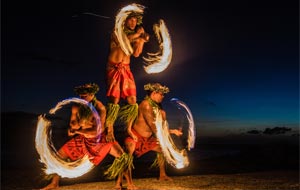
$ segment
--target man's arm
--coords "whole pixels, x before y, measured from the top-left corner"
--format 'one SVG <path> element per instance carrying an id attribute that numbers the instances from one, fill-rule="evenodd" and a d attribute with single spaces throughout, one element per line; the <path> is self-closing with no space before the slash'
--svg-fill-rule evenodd
<path id="1" fill-rule="evenodd" d="M 139 27 L 137 30 L 137 32 L 133 34 L 127 36 L 129 40 L 132 44 L 133 48 L 133 56 L 136 57 L 140 56 L 141 52 L 142 53 L 144 45 L 144 43 L 149 41 L 149 35 L 145 33 L 144 29 L 143 27 Z"/>
<path id="2" fill-rule="evenodd" d="M 97 136 L 99 132 L 97 128 L 97 124 L 95 119 L 93 115 L 89 116 L 91 117 L 87 119 L 80 119 L 78 115 L 78 112 L 79 108 L 75 106 L 72 107 L 72 108 L 70 120 L 70 128 L 68 131 L 68 135 L 71 136 L 78 134 L 83 135 L 88 138 L 92 138 Z"/>
<path id="3" fill-rule="evenodd" d="M 74 131 L 79 129 L 80 127 L 79 123 L 79 119 L 77 115 L 78 113 L 78 109 L 80 109 L 76 106 L 73 106 L 71 109 L 71 114 L 70 121 L 69 125 L 70 127 L 69 131 L 71 132 L 70 136 L 75 135 L 73 134 L 71 133 L 74 132 Z"/>
<path id="4" fill-rule="evenodd" d="M 106 107 L 99 101 L 97 101 L 96 108 L 97 111 L 100 117 L 101 127 L 103 127 L 104 129 L 106 117 Z"/>
<path id="5" fill-rule="evenodd" d="M 113 49 L 120 46 L 116 36 L 114 32 L 112 32 L 110 42 L 110 49 Z"/>
<path id="6" fill-rule="evenodd" d="M 91 118 L 87 120 L 84 120 L 80 122 L 80 129 L 79 129 L 73 132 L 76 134 L 84 135 L 87 138 L 92 138 L 96 137 L 99 133 L 100 131 L 98 129 L 97 123 L 94 117 L 95 116 L 91 116 Z"/>
<path id="7" fill-rule="evenodd" d="M 169 133 L 172 134 L 176 135 L 177 136 L 182 136 L 183 134 L 182 130 L 178 129 L 169 129 Z"/>
<path id="8" fill-rule="evenodd" d="M 183 134 L 182 129 L 169 129 L 169 133 L 172 134 L 176 135 L 177 136 L 182 136 Z M 161 110 L 162 117 L 163 121 L 166 121 L 167 120 L 167 116 L 165 111 L 163 110 Z"/>
<path id="9" fill-rule="evenodd" d="M 133 42 L 142 36 L 143 33 L 145 32 L 143 27 L 139 27 L 136 31 L 135 33 L 127 35 L 127 37 L 131 43 Z"/>

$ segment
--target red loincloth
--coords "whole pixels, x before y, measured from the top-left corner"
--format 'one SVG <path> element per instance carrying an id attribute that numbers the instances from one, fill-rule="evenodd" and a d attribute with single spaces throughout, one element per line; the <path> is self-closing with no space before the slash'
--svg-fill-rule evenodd
<path id="1" fill-rule="evenodd" d="M 156 137 L 152 136 L 148 138 L 143 137 L 138 134 L 133 128 L 132 131 L 136 136 L 137 136 L 138 140 L 137 142 L 133 140 L 131 136 L 126 137 L 125 142 L 135 143 L 135 149 L 134 154 L 138 157 L 139 157 L 148 152 L 153 150 L 154 149 L 158 146 L 160 146 Z"/>
<path id="2" fill-rule="evenodd" d="M 88 155 L 90 160 L 94 165 L 98 165 L 105 157 L 109 152 L 113 144 L 117 143 L 116 141 L 114 142 L 106 142 L 104 133 L 103 135 L 102 133 L 101 136 L 100 142 L 96 142 L 98 138 L 86 138 L 82 135 L 77 135 L 75 136 L 65 144 L 63 145 L 61 149 L 65 152 L 72 161 L 79 160 L 77 159 L 83 158 L 84 155 Z"/>
<path id="3" fill-rule="evenodd" d="M 112 96 L 118 98 L 123 97 L 121 98 L 125 98 L 128 96 L 136 96 L 136 87 L 134 78 L 132 73 L 130 69 L 130 64 L 128 63 L 117 63 L 109 62 L 107 68 L 107 83 L 108 89 L 106 95 L 108 96 Z"/>

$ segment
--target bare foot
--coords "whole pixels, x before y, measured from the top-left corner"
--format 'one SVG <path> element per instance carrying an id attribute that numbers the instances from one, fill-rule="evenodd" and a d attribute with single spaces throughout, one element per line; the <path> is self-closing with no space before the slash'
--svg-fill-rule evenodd
<path id="1" fill-rule="evenodd" d="M 116 185 L 115 186 L 113 189 L 118 190 L 122 190 L 122 185 L 118 185 L 120 184 Z"/>
<path id="2" fill-rule="evenodd" d="M 57 184 L 53 184 L 51 183 L 45 187 L 39 190 L 50 190 L 58 188 L 60 186 Z"/>
<path id="3" fill-rule="evenodd" d="M 139 188 L 137 187 L 133 184 L 132 185 L 128 185 L 127 188 L 127 190 L 137 190 Z"/>
<path id="4" fill-rule="evenodd" d="M 159 179 L 159 181 L 173 181 L 173 179 L 168 176 L 160 176 Z"/>

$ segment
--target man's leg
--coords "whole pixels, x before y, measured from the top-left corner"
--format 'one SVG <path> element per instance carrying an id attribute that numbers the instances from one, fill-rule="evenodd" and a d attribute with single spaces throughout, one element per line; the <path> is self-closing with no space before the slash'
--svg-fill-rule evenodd
<path id="1" fill-rule="evenodd" d="M 157 152 L 157 158 L 159 169 L 159 180 L 162 181 L 172 181 L 172 177 L 171 179 L 166 173 L 166 164 L 165 164 L 166 162 L 160 147 L 158 147 L 153 150 L 156 152 Z"/>
<path id="2" fill-rule="evenodd" d="M 122 184 L 123 176 L 124 176 L 127 182 L 127 189 L 136 189 L 134 185 L 132 180 L 132 176 L 130 174 L 132 166 L 132 155 L 130 155 L 127 153 L 125 153 L 119 144 L 114 144 L 111 149 L 110 154 L 115 157 L 115 160 L 113 164 L 116 164 L 117 168 L 117 169 L 121 169 L 117 177 L 115 188 L 121 190 L 122 188 Z M 125 163 L 120 163 L 123 162 Z M 117 159 L 119 160 L 116 160 Z M 133 187 L 135 188 L 132 188 Z"/>
<path id="3" fill-rule="evenodd" d="M 162 154 L 163 153 L 159 153 L 158 155 L 159 171 L 159 180 L 162 181 L 172 181 L 172 179 L 166 174 L 166 170 L 165 159 Z"/>
<path id="4" fill-rule="evenodd" d="M 56 174 L 53 174 L 53 175 L 51 183 L 46 186 L 46 187 L 40 189 L 43 190 L 49 190 L 54 189 L 59 187 L 59 181 L 60 177 Z"/>
<path id="5" fill-rule="evenodd" d="M 124 175 L 127 181 L 127 188 L 128 190 L 132 190 L 139 189 L 133 184 L 132 175 L 132 171 L 133 167 L 128 167 L 127 171 L 124 172 Z M 134 141 L 125 141 L 126 152 L 132 157 L 133 160 L 133 154 L 135 150 L 136 145 Z"/>
<path id="6" fill-rule="evenodd" d="M 107 106 L 107 113 L 105 125 L 106 125 L 105 128 L 107 128 L 107 133 L 106 138 L 107 142 L 111 142 L 115 141 L 114 133 L 114 129 L 113 124 L 114 126 L 115 121 L 117 118 L 120 107 L 119 104 L 115 103 L 108 103 Z"/>
<path id="7" fill-rule="evenodd" d="M 119 144 L 114 144 L 111 149 L 109 153 L 111 155 L 115 157 L 116 158 L 120 158 L 124 151 L 123 150 Z M 115 188 L 115 189 L 120 190 L 122 189 L 122 181 L 123 175 L 121 174 L 119 174 L 116 181 Z"/>
<path id="8" fill-rule="evenodd" d="M 134 121 L 137 117 L 138 113 L 138 105 L 135 101 L 135 97 L 133 96 L 132 95 L 130 99 L 129 96 L 127 100 L 128 102 L 128 104 L 124 106 L 121 107 L 119 114 L 120 119 L 126 126 L 126 130 L 129 136 L 130 136 L 134 139 L 133 140 L 137 141 L 137 137 L 132 132 L 132 126 Z M 132 99 L 131 101 L 128 100 Z"/>
<path id="9" fill-rule="evenodd" d="M 45 187 L 40 190 L 49 190 L 54 189 L 59 187 L 59 184 L 60 176 L 56 174 L 51 174 L 53 175 L 51 181 L 52 182 Z M 67 159 L 68 157 L 66 153 L 61 149 L 59 149 L 58 153 L 59 157 L 63 159 Z"/>

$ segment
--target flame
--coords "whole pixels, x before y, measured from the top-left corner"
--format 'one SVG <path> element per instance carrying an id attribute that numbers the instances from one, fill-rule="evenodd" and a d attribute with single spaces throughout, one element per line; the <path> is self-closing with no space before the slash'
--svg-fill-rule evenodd
<path id="1" fill-rule="evenodd" d="M 159 46 L 159 51 L 154 53 L 147 53 L 148 57 L 143 57 L 145 66 L 144 65 L 144 69 L 148 74 L 157 73 L 161 72 L 167 68 L 171 61 L 172 55 L 172 46 L 170 36 L 168 30 L 164 21 L 160 19 L 158 24 L 153 24 L 153 30 L 158 40 Z M 145 6 L 138 4 L 133 3 L 124 7 L 120 10 L 116 16 L 114 32 L 120 44 L 121 49 L 125 52 L 125 54 L 129 56 L 133 53 L 133 49 L 125 33 L 123 32 L 124 22 L 129 14 L 132 12 L 137 12 L 143 14 Z"/>
<path id="2" fill-rule="evenodd" d="M 51 174 L 55 173 L 62 177 L 73 178 L 78 177 L 90 171 L 95 166 L 89 160 L 88 156 L 86 155 L 81 159 L 71 162 L 67 162 L 59 157 L 57 152 L 53 144 L 49 135 L 51 136 L 51 129 L 50 131 L 51 122 L 46 119 L 44 115 L 40 115 L 38 118 L 37 128 L 36 132 L 35 143 L 36 149 L 40 156 L 39 161 L 45 164 L 44 172 L 47 174 Z M 80 103 L 88 106 L 92 111 L 96 119 L 97 125 L 97 130 L 101 131 L 101 125 L 99 116 L 97 112 L 93 106 L 86 101 L 78 98 L 69 98 L 58 103 L 55 108 L 52 108 L 48 113 L 53 114 L 64 105 L 68 104 L 72 102 Z"/>
<path id="3" fill-rule="evenodd" d="M 176 98 L 173 98 L 169 101 L 174 102 L 178 109 L 184 109 L 186 113 L 186 118 L 187 118 L 189 123 L 188 138 L 187 140 L 188 144 L 188 150 L 194 148 L 196 135 L 195 127 L 193 117 L 191 112 L 188 106 L 182 101 Z"/>
<path id="4" fill-rule="evenodd" d="M 132 12 L 143 13 L 144 7 L 144 6 L 137 4 L 133 3 L 124 7 L 120 10 L 116 16 L 115 22 L 115 26 L 114 31 L 117 38 L 120 44 L 121 49 L 125 52 L 126 55 L 130 56 L 133 52 L 132 46 L 131 45 L 125 33 L 123 32 L 124 22 L 129 14 Z"/>
<path id="5" fill-rule="evenodd" d="M 157 137 L 159 141 L 162 151 L 167 162 L 174 167 L 178 169 L 183 168 L 189 165 L 189 162 L 186 151 L 185 149 L 181 150 L 178 149 L 175 145 L 169 133 L 169 129 L 168 122 L 162 120 L 162 116 L 161 113 L 158 108 L 153 108 L 156 116 L 155 124 L 157 129 Z"/>
<path id="6" fill-rule="evenodd" d="M 143 58 L 146 62 L 144 63 L 148 66 L 144 66 L 144 69 L 148 74 L 157 73 L 161 72 L 167 68 L 171 61 L 172 55 L 172 46 L 170 36 L 167 28 L 164 21 L 161 19 L 158 24 L 153 25 L 153 29 L 156 36 L 158 40 L 159 46 L 159 51 L 155 53 L 147 53 L 148 57 L 143 57 Z"/>

